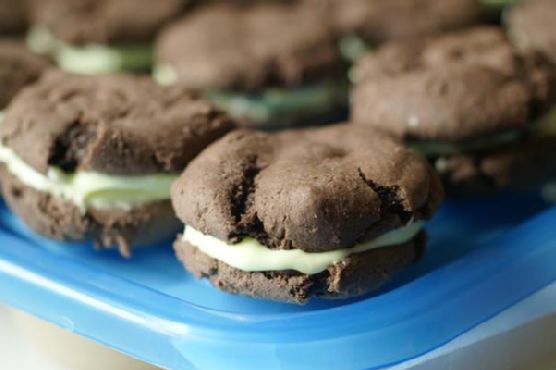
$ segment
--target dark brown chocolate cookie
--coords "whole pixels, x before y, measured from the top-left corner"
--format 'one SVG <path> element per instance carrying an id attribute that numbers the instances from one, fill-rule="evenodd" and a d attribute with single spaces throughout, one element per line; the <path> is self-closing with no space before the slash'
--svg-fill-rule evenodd
<path id="1" fill-rule="evenodd" d="M 24 44 L 16 41 L 6 40 L 0 40 L 0 110 L 4 109 L 15 95 L 24 87 L 37 80 L 44 71 L 48 68 L 49 64 L 48 60 L 34 54 L 26 48 Z"/>
<path id="2" fill-rule="evenodd" d="M 501 189 L 510 189 L 518 191 L 539 187 L 556 177 L 556 162 L 550 159 L 556 157 L 556 137 L 549 136 L 525 140 L 499 149 L 474 153 L 461 153 L 444 157 L 439 157 L 434 160 L 436 168 L 446 184 L 447 192 L 452 195 L 487 194 L 495 192 Z"/>
<path id="3" fill-rule="evenodd" d="M 556 1 L 552 0 L 529 0 L 523 1 L 510 8 L 506 16 L 506 21 L 512 41 L 521 49 L 528 52 L 533 51 L 541 52 L 550 58 L 556 64 L 556 33 L 554 25 L 554 21 L 556 18 Z"/>
<path id="4" fill-rule="evenodd" d="M 438 178 L 430 166 L 415 153 L 366 127 L 354 125 L 338 125 L 323 128 L 268 134 L 242 130 L 231 133 L 204 151 L 172 186 L 172 201 L 178 217 L 186 224 L 206 234 L 230 243 L 235 243 L 248 236 L 254 238 L 269 249 L 299 249 L 308 252 L 320 252 L 346 248 L 372 240 L 413 220 L 422 220 L 431 216 L 442 198 L 442 189 Z M 177 252 L 186 263 L 200 261 L 201 266 L 186 266 L 198 275 L 210 276 L 211 280 L 227 290 L 253 295 L 283 299 L 291 294 L 289 299 L 300 300 L 310 291 L 317 295 L 346 296 L 366 291 L 383 282 L 390 273 L 402 268 L 415 257 L 416 244 L 410 243 L 391 252 L 375 252 L 385 260 L 385 266 L 371 265 L 367 272 L 336 272 L 361 277 L 357 287 L 333 288 L 334 273 L 330 271 L 319 278 L 284 272 L 271 273 L 263 282 L 263 274 L 254 274 L 252 282 L 245 281 L 251 274 L 242 272 L 218 262 L 218 277 L 210 267 L 217 262 L 201 257 L 180 240 L 176 244 Z M 365 257 L 356 255 L 352 262 L 342 261 L 333 269 L 354 264 L 364 270 Z M 300 294 L 284 291 L 290 289 L 279 281 L 287 281 L 289 275 L 297 277 L 290 283 Z M 302 289 L 303 281 L 324 286 Z M 379 280 L 374 272 L 382 268 L 385 273 Z M 369 272 L 368 279 L 361 276 Z"/>
<path id="5" fill-rule="evenodd" d="M 479 0 L 386 0 L 324 0 L 329 8 L 330 19 L 340 34 L 345 35 L 357 35 L 361 36 L 371 43 L 380 43 L 400 39 L 409 39 L 440 34 L 452 30 L 480 23 L 485 20 L 485 12 Z"/>
<path id="6" fill-rule="evenodd" d="M 8 109 L 0 131 L 3 146 L 14 153 L 36 172 L 46 174 L 52 179 L 49 169 L 57 168 L 70 175 L 80 171 L 105 175 L 148 175 L 179 173 L 201 150 L 231 129 L 233 125 L 228 117 L 183 88 L 161 88 L 147 78 L 123 75 L 89 77 L 68 75 L 56 71 L 45 75 L 40 81 L 17 96 Z M 158 198 L 127 207 L 104 206 L 98 209 L 92 206 L 86 208 L 54 194 L 29 186 L 29 180 L 24 181 L 6 167 L 2 172 L 2 189 L 9 206 L 31 227 L 40 234 L 63 240 L 74 240 L 94 238 L 101 247 L 118 246 L 124 255 L 129 254 L 129 246 L 168 238 L 169 234 L 177 232 L 178 223 L 172 212 L 169 199 Z"/>
<path id="7" fill-rule="evenodd" d="M 0 35 L 15 35 L 22 34 L 25 30 L 27 26 L 27 0 L 0 0 Z"/>
<path id="8" fill-rule="evenodd" d="M 415 240 L 399 246 L 375 249 L 351 256 L 330 266 L 326 271 L 312 275 L 291 271 L 255 272 L 246 272 L 232 267 L 223 262 L 212 258 L 187 243 L 177 240 L 174 246 L 178 259 L 186 266 L 187 270 L 199 278 L 207 278 L 214 285 L 227 292 L 260 298 L 297 303 L 306 303 L 310 297 L 333 298 L 346 298 L 358 296 L 377 289 L 399 272 L 419 258 L 423 253 L 425 246 L 425 236 L 422 232 Z"/>
<path id="9" fill-rule="evenodd" d="M 181 87 L 162 88 L 148 78 L 125 75 L 101 76 L 77 76 L 54 72 L 47 74 L 36 84 L 18 96 L 7 111 L 0 133 L 2 143 L 14 150 L 17 155 L 39 172 L 46 173 L 49 165 L 57 166 L 68 172 L 79 170 L 99 172 L 105 174 L 140 174 L 180 172 L 201 150 L 232 128 L 232 123 L 228 117 L 194 94 Z"/>
<path id="10" fill-rule="evenodd" d="M 187 0 L 110 0 L 31 0 L 31 11 L 34 23 L 45 27 L 59 39 L 71 44 L 78 44 L 100 43 L 100 44 L 150 42 L 156 35 L 159 29 L 182 12 Z"/>
<path id="11" fill-rule="evenodd" d="M 253 90 L 273 86 L 297 86 L 309 81 L 321 80 L 325 77 L 333 77 L 342 65 L 335 41 L 329 29 L 310 7 L 267 3 L 246 8 L 225 4 L 208 5 L 189 15 L 164 30 L 159 38 L 157 49 L 157 64 L 171 66 L 177 76 L 178 82 L 186 86 L 197 88 L 224 88 L 236 90 Z"/>
<path id="12" fill-rule="evenodd" d="M 352 113 L 354 122 L 378 127 L 405 139 L 429 139 L 459 142 L 486 136 L 509 130 L 524 130 L 545 112 L 552 102 L 555 90 L 554 67 L 532 55 L 522 55 L 515 51 L 500 29 L 487 27 L 474 29 L 422 41 L 387 45 L 363 58 L 356 68 L 354 76 L 356 85 L 353 95 Z"/>
<path id="13" fill-rule="evenodd" d="M 244 130 L 231 133 L 200 154 L 174 184 L 172 190 L 172 200 L 179 218 L 186 224 L 222 240 L 233 242 L 245 236 L 253 236 L 267 247 L 285 249 L 297 248 L 312 252 L 350 247 L 359 242 L 365 242 L 390 229 L 399 227 L 412 217 L 418 219 L 429 217 L 440 201 L 442 192 L 432 169 L 415 153 L 365 127 L 353 125 L 336 125 L 331 127 L 286 132 L 273 135 Z"/>
<path id="14" fill-rule="evenodd" d="M 533 186 L 555 174 L 552 165 L 527 167 L 541 156 L 552 157 L 553 138 L 542 139 L 543 144 L 531 138 L 536 124 L 553 104 L 556 90 L 556 70 L 546 59 L 534 53 L 519 53 L 509 42 L 501 29 L 490 27 L 483 27 L 409 43 L 395 43 L 384 47 L 362 59 L 354 74 L 356 85 L 353 95 L 353 119 L 355 123 L 373 126 L 421 149 L 435 164 L 442 174 L 447 190 L 452 194 L 466 194 L 497 190 L 503 188 L 521 188 L 525 184 Z"/>
<path id="15" fill-rule="evenodd" d="M 84 213 L 70 202 L 36 190 L 24 184 L 0 165 L 0 173 L 2 194 L 10 209 L 16 214 L 32 229 L 39 234 L 59 240 L 76 241 L 90 239 L 95 240 L 98 248 L 105 248 L 117 246 L 123 257 L 130 257 L 132 247 L 145 246 L 174 238 L 180 227 L 169 201 L 159 201 L 146 204 L 130 210 L 99 210 L 91 209 Z"/>

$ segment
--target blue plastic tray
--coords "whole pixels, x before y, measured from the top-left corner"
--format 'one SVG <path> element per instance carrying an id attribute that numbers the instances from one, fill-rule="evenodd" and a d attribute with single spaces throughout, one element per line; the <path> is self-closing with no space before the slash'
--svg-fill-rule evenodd
<path id="1" fill-rule="evenodd" d="M 430 238 L 429 248 L 423 260 L 408 270 L 377 295 L 346 301 L 314 301 L 304 307 L 257 300 L 222 293 L 187 274 L 174 258 L 170 245 L 135 251 L 132 261 L 124 261 L 113 251 L 95 252 L 90 245 L 65 245 L 34 236 L 1 205 L 0 210 L 0 301 L 23 310 L 148 362 L 170 369 L 362 369 L 379 368 L 418 356 L 443 344 L 556 280 L 556 212 L 534 196 L 502 195 L 493 199 L 446 203 L 428 227 Z"/>

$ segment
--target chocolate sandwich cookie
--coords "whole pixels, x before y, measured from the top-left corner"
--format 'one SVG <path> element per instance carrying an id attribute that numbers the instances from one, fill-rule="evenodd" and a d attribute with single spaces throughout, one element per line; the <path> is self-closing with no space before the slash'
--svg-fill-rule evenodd
<path id="1" fill-rule="evenodd" d="M 516 44 L 518 48 L 527 52 L 534 51 L 540 52 L 550 58 L 552 62 L 556 64 L 556 32 L 554 24 L 556 17 L 556 1 L 552 0 L 528 0 L 521 2 L 514 6 L 506 13 L 505 22 L 509 31 L 511 40 Z"/>
<path id="2" fill-rule="evenodd" d="M 34 26 L 28 34 L 28 44 L 34 51 L 52 56 L 63 70 L 74 73 L 85 74 L 99 74 L 123 71 L 140 72 L 148 72 L 151 66 L 153 57 L 153 42 L 159 29 L 182 12 L 188 0 L 32 0 L 31 5 Z"/>
<path id="3" fill-rule="evenodd" d="M 147 78 L 123 75 L 103 76 L 73 76 L 57 72 L 46 74 L 39 82 L 20 93 L 11 103 L 0 129 L 1 146 L 0 151 L 2 193 L 10 208 L 38 233 L 60 240 L 95 239 L 99 247 L 118 246 L 123 256 L 129 256 L 130 246 L 147 244 L 168 239 L 175 235 L 178 224 L 170 205 L 170 183 L 201 150 L 231 129 L 231 123 L 226 115 L 216 110 L 207 102 L 180 87 L 162 88 Z"/>
<path id="4" fill-rule="evenodd" d="M 231 133 L 201 153 L 172 186 L 172 203 L 179 218 L 186 224 L 184 233 L 174 244 L 177 255 L 188 271 L 199 277 L 205 277 L 222 290 L 256 297 L 302 303 L 312 297 L 343 298 L 361 295 L 377 288 L 422 255 L 425 244 L 423 224 L 434 212 L 442 198 L 441 184 L 433 169 L 418 155 L 367 127 L 352 125 L 336 125 L 325 127 L 269 134 L 242 129 Z"/>
<path id="5" fill-rule="evenodd" d="M 341 46 L 344 56 L 350 60 L 356 60 L 368 49 L 388 41 L 404 39 L 410 39 L 441 34 L 448 31 L 481 23 L 487 20 L 487 12 L 481 0 L 344 0 L 340 1 L 332 0 L 311 0 L 323 4 L 329 20 L 341 37 Z"/>
<path id="6" fill-rule="evenodd" d="M 0 0 L 0 35 L 17 35 L 23 33 L 27 25 L 27 14 L 26 1 L 18 0 Z"/>
<path id="7" fill-rule="evenodd" d="M 27 49 L 24 44 L 11 40 L 0 40 L 0 118 L 2 112 L 14 96 L 24 87 L 37 80 L 40 76 L 49 66 L 49 62 L 45 58 L 38 56 Z"/>
<path id="8" fill-rule="evenodd" d="M 155 76 L 158 82 L 164 85 L 177 83 L 185 86 L 202 90 L 208 99 L 240 120 L 245 125 L 262 127 L 307 124 L 314 123 L 324 116 L 338 112 L 345 107 L 347 98 L 344 66 L 331 31 L 311 7 L 301 4 L 264 3 L 248 7 L 226 4 L 214 4 L 203 7 L 167 28 L 161 33 L 157 47 L 157 67 Z"/>
<path id="9" fill-rule="evenodd" d="M 445 179 L 448 190 L 454 193 L 484 192 L 509 187 L 536 186 L 555 174 L 556 163 L 545 161 L 540 165 L 530 166 L 540 157 L 550 158 L 555 155 L 556 134 L 548 127 L 554 120 L 540 120 L 554 99 L 555 79 L 555 68 L 535 54 L 520 54 L 512 46 L 500 29 L 492 27 L 481 27 L 435 38 L 407 43 L 394 43 L 364 57 L 356 67 L 354 77 L 356 85 L 353 94 L 352 114 L 354 122 L 385 131 L 415 147 L 431 159 Z"/>

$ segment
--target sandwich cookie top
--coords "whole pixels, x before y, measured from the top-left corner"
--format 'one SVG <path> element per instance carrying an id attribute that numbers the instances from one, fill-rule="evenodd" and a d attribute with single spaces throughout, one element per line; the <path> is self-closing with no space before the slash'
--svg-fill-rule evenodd
<path id="1" fill-rule="evenodd" d="M 78 76 L 53 72 L 47 74 L 35 85 L 26 90 L 15 100 L 7 112 L 1 131 L 2 144 L 10 148 L 29 165 L 39 172 L 45 173 L 50 165 L 58 166 L 67 172 L 92 171 L 108 174 L 142 174 L 179 172 L 207 145 L 231 129 L 231 121 L 223 114 L 188 90 L 180 87 L 161 88 L 148 78 L 124 75 L 102 76 Z"/>
<path id="2" fill-rule="evenodd" d="M 159 0 L 155 1 L 141 0 L 34 0 L 31 7 L 34 23 L 27 37 L 27 43 L 33 51 L 51 56 L 63 70 L 73 73 L 86 74 L 106 74 L 124 71 L 139 72 L 148 72 L 152 64 L 153 54 L 153 42 L 159 29 L 181 13 L 187 1 L 181 0 Z"/>
<path id="3" fill-rule="evenodd" d="M 44 71 L 48 68 L 50 64 L 47 59 L 34 54 L 26 48 L 24 44 L 10 40 L 0 40 L 0 112 L 4 109 L 15 95 L 25 86 L 37 80 Z"/>
<path id="4" fill-rule="evenodd" d="M 229 244 L 236 244 L 248 238 L 271 250 L 298 250 L 306 252 L 325 252 L 347 248 L 376 239 L 392 231 L 423 220 L 431 216 L 442 198 L 442 190 L 437 176 L 426 162 L 413 152 L 365 127 L 353 125 L 338 125 L 329 127 L 268 134 L 245 130 L 232 132 L 199 155 L 172 186 L 172 202 L 177 215 L 186 225 L 186 236 L 196 239 L 201 236 L 210 236 Z"/>
<path id="5" fill-rule="evenodd" d="M 251 91 L 269 87 L 294 87 L 309 82 L 335 76 L 340 72 L 341 62 L 332 33 L 311 7 L 268 3 L 247 7 L 220 4 L 205 6 L 165 29 L 159 38 L 157 49 L 157 61 L 162 73 L 160 80 L 164 83 L 177 82 L 188 87 L 204 89 L 213 88 L 240 91 Z"/>
<path id="6" fill-rule="evenodd" d="M 554 29 L 554 19 L 556 19 L 556 2 L 552 0 L 529 0 L 520 2 L 510 8 L 506 14 L 505 22 L 509 30 L 511 40 L 521 49 L 525 51 L 535 51 L 543 53 L 550 58 L 553 63 L 556 63 L 556 32 Z"/>
<path id="7" fill-rule="evenodd" d="M 355 87 L 352 97 L 353 120 L 358 123 L 372 125 L 406 140 L 428 140 L 464 143 L 502 133 L 518 133 L 527 130 L 548 108 L 554 97 L 554 68 L 543 59 L 533 54 L 520 54 L 513 47 L 500 29 L 492 27 L 481 27 L 419 41 L 394 43 L 364 57 L 356 67 L 353 75 Z"/>
<path id="8" fill-rule="evenodd" d="M 232 124 L 228 117 L 191 93 L 180 87 L 162 88 L 147 78 L 123 75 L 105 76 L 74 76 L 56 72 L 46 74 L 38 83 L 22 92 L 10 105 L 0 130 L 1 144 L 0 157 L 10 172 L 26 185 L 71 201 L 82 210 L 89 208 L 129 208 L 130 204 L 169 199 L 169 182 L 205 147 L 231 129 Z"/>

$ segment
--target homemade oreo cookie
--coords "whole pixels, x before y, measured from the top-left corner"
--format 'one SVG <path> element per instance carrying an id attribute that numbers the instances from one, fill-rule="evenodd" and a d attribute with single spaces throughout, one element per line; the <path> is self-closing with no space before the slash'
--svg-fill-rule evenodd
<path id="1" fill-rule="evenodd" d="M 124 71 L 139 72 L 148 72 L 152 64 L 153 54 L 153 42 L 159 29 L 182 12 L 188 0 L 32 0 L 31 9 L 34 25 L 28 36 L 28 44 L 32 50 L 52 56 L 59 64 L 60 68 L 69 72 L 83 74 L 100 74 Z"/>
<path id="2" fill-rule="evenodd" d="M 429 164 L 418 155 L 367 127 L 352 125 L 336 125 L 327 127 L 290 131 L 272 134 L 243 130 L 234 131 L 208 148 L 195 159 L 172 187 L 172 203 L 179 218 L 186 224 L 184 233 L 174 244 L 177 255 L 189 271 L 199 277 L 205 277 L 222 290 L 256 297 L 303 303 L 312 297 L 343 298 L 361 295 L 378 288 L 394 275 L 420 257 L 425 245 L 423 223 L 434 213 L 443 195 L 439 179 Z"/>
<path id="3" fill-rule="evenodd" d="M 536 187 L 556 174 L 556 161 L 546 161 L 543 165 L 530 166 L 540 157 L 552 158 L 556 153 L 556 135 L 546 127 L 552 122 L 540 120 L 554 100 L 555 74 L 554 67 L 535 54 L 520 54 L 510 44 L 502 30 L 492 27 L 482 27 L 430 39 L 388 45 L 364 57 L 354 71 L 355 86 L 352 105 L 353 121 L 357 124 L 369 125 L 403 140 L 429 157 L 444 178 L 446 186 L 452 193 L 481 193 L 506 188 Z"/>
<path id="4" fill-rule="evenodd" d="M 57 72 L 47 74 L 36 84 L 26 89 L 12 101 L 0 129 L 1 144 L 0 151 L 2 193 L 10 208 L 38 233 L 61 240 L 95 239 L 99 247 L 118 246 L 123 256 L 129 256 L 131 246 L 147 244 L 170 239 L 176 232 L 179 224 L 175 217 L 170 204 L 170 183 L 201 150 L 231 129 L 231 123 L 227 116 L 182 88 L 162 88 L 147 78 L 121 75 L 88 77 L 67 75 Z"/>
<path id="5" fill-rule="evenodd" d="M 35 82 L 40 76 L 50 65 L 49 61 L 44 58 L 34 54 L 26 48 L 24 44 L 11 40 L 0 40 L 0 113 L 4 109 L 15 95 L 24 87 L 31 83 Z"/>
<path id="6" fill-rule="evenodd" d="M 202 90 L 207 98 L 239 120 L 241 124 L 249 126 L 270 127 L 317 123 L 344 112 L 347 104 L 347 87 L 344 65 L 331 31 L 312 7 L 301 4 L 263 3 L 247 7 L 229 4 L 215 4 L 203 6 L 167 28 L 161 33 L 157 47 L 157 65 L 155 77 L 162 85 L 177 84 Z"/>
<path id="7" fill-rule="evenodd" d="M 390 41 L 404 39 L 413 39 L 427 36 L 438 35 L 453 30 L 485 22 L 487 17 L 486 10 L 480 0 L 346 0 L 311 0 L 317 3 L 325 3 L 325 10 L 331 23 L 338 34 L 342 36 L 341 45 L 343 53 L 349 60 L 357 60 L 366 49 Z"/>

